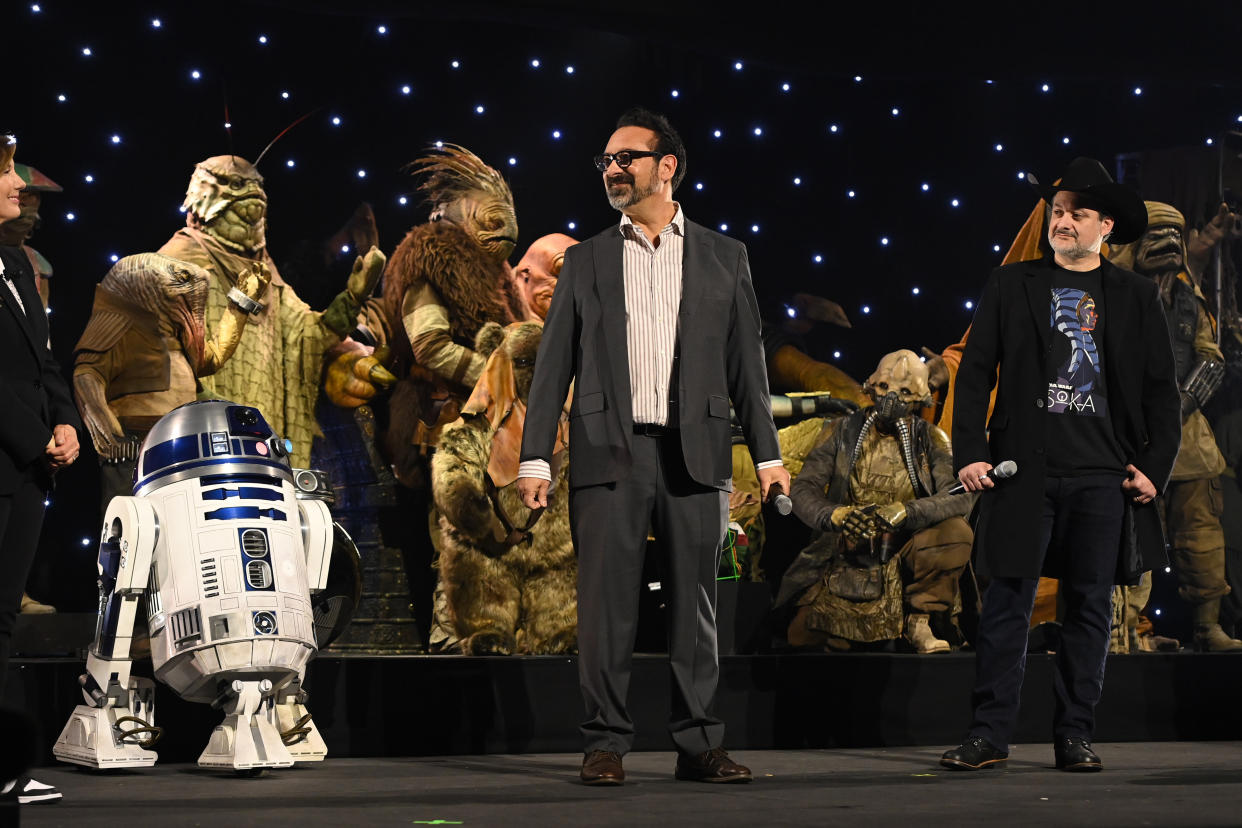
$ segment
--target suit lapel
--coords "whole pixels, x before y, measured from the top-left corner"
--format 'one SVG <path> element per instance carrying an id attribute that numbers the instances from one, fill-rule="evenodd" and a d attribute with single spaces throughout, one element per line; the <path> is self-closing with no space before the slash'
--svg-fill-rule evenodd
<path id="1" fill-rule="evenodd" d="M 710 238 L 699 226 L 689 221 L 684 221 L 685 237 L 683 247 L 682 288 L 679 312 L 679 321 L 684 330 L 684 325 L 692 320 L 700 303 L 706 280 L 704 262 L 708 252 L 706 248 L 710 243 Z"/>
<path id="2" fill-rule="evenodd" d="M 1033 323 L 1040 339 L 1042 347 L 1041 353 L 1046 352 L 1050 344 L 1051 330 L 1051 269 L 1046 260 L 1037 260 L 1031 262 L 1025 271 L 1023 282 Z"/>
<path id="3" fill-rule="evenodd" d="M 627 429 L 632 421 L 632 404 L 629 373 L 625 294 L 623 270 L 623 241 L 620 228 L 614 228 L 602 236 L 594 246 L 595 284 L 601 312 L 603 340 L 606 348 L 613 384 L 611 395 L 622 417 L 622 423 Z"/>
<path id="4" fill-rule="evenodd" d="M 18 304 L 7 285 L 0 285 L 0 295 L 3 299 L 3 303 L 14 317 L 19 328 L 23 333 L 36 356 L 41 355 L 47 342 L 38 340 L 38 323 L 33 314 L 42 310 L 42 301 L 33 289 L 27 290 L 25 271 L 14 267 L 12 261 L 6 260 L 4 264 L 7 275 L 12 278 L 12 283 L 20 295 L 25 311 Z M 0 276 L 0 281 L 4 281 L 4 276 Z"/>

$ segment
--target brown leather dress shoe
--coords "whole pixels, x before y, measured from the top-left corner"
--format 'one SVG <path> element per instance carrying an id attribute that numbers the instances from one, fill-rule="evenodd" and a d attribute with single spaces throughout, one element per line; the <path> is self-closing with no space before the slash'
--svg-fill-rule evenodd
<path id="1" fill-rule="evenodd" d="M 676 779 L 714 783 L 744 783 L 752 781 L 752 775 L 749 769 L 731 760 L 723 748 L 718 747 L 694 756 L 679 753 L 675 773 Z"/>
<path id="2" fill-rule="evenodd" d="M 598 750 L 594 750 L 587 754 L 584 758 L 580 776 L 582 782 L 587 785 L 610 786 L 620 785 L 624 782 L 625 776 L 621 757 L 617 752 Z"/>

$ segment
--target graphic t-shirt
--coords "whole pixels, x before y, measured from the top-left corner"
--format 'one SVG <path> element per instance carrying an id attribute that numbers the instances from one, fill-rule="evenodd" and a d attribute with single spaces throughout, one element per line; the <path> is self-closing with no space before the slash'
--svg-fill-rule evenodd
<path id="1" fill-rule="evenodd" d="M 1046 434 L 1047 474 L 1057 476 L 1075 476 L 1106 473 L 1123 474 L 1124 458 L 1115 438 L 1109 413 L 1102 348 L 1105 319 L 1100 268 L 1084 272 L 1055 268 L 1050 300 L 1051 334 L 1046 366 L 1048 371 Z"/>

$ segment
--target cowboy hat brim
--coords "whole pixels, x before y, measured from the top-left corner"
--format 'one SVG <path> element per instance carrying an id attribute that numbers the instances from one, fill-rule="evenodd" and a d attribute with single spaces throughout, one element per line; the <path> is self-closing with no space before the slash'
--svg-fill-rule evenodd
<path id="1" fill-rule="evenodd" d="M 1115 226 L 1107 240 L 1110 244 L 1126 244 L 1137 240 L 1145 233 L 1148 221 L 1146 206 L 1142 198 L 1124 185 L 1111 181 L 1077 185 L 1072 182 L 1065 184 L 1041 185 L 1033 175 L 1027 173 L 1027 180 L 1034 191 L 1051 206 L 1056 192 L 1067 191 L 1077 193 L 1084 196 L 1091 201 L 1094 207 L 1111 216 Z"/>

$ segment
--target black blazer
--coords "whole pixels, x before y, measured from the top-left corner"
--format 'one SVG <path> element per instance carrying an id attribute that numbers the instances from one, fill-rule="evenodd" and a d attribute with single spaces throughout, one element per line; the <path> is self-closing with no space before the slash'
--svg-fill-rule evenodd
<path id="1" fill-rule="evenodd" d="M 55 425 L 68 423 L 81 433 L 82 427 L 67 384 L 48 346 L 48 321 L 35 285 L 35 278 L 26 255 L 17 247 L 0 247 L 0 259 L 18 290 L 27 312 L 23 313 L 6 285 L 0 284 L 0 396 L 3 412 L 0 416 L 0 494 L 12 493 L 27 475 L 40 473 L 40 462 Z"/>
<path id="2" fill-rule="evenodd" d="M 982 572 L 996 577 L 1036 577 L 1040 575 L 1038 540 L 1045 471 L 1045 420 L 1048 377 L 1044 358 L 1051 344 L 1050 297 L 1054 264 L 1049 258 L 1006 265 L 993 271 L 985 285 L 956 378 L 952 430 L 955 471 L 973 462 L 1013 459 L 1019 464 L 1017 477 L 982 495 L 975 540 Z M 1111 422 L 1123 456 L 1163 491 L 1169 479 L 1181 439 L 1180 401 L 1170 339 L 1159 291 L 1154 281 L 1103 261 L 1101 277 L 1106 321 L 1102 346 Z M 1132 561 L 1126 568 L 1162 566 L 1165 559 L 1163 538 L 1154 503 L 1132 509 L 1142 561 Z M 996 403 L 985 431 L 989 394 L 996 385 Z M 1122 573 L 1123 583 L 1136 572 Z"/>
<path id="3" fill-rule="evenodd" d="M 611 482 L 626 476 L 630 467 L 633 430 L 623 274 L 623 238 L 617 225 L 568 250 L 546 321 L 537 357 L 520 459 L 551 459 L 557 422 L 572 380 L 574 385 L 570 422 L 570 487 L 579 487 Z M 686 220 L 683 258 L 682 291 L 678 322 L 678 415 L 683 453 L 690 476 L 703 485 L 730 491 L 732 483 L 730 399 L 735 409 L 756 463 L 780 459 L 780 449 L 771 413 L 759 317 L 744 244 Z"/>

